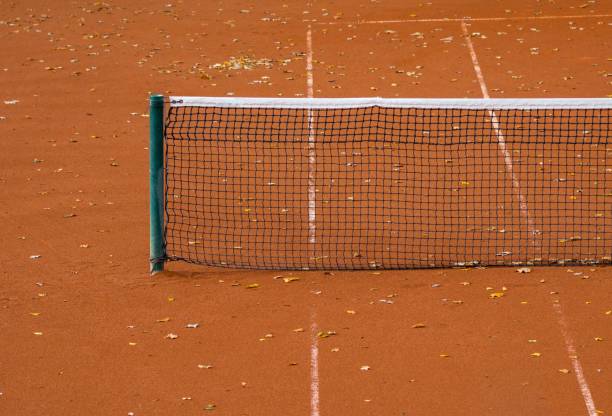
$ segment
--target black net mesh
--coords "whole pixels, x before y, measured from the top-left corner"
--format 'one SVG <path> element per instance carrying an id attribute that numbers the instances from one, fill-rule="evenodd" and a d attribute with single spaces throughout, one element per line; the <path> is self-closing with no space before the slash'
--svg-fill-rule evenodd
<path id="1" fill-rule="evenodd" d="M 167 259 L 217 266 L 275 269 L 384 269 L 495 265 L 602 264 L 612 261 L 612 147 L 609 134 L 611 109 L 430 109 L 373 107 L 345 109 L 235 108 L 188 106 L 169 108 L 165 132 L 166 213 L 165 238 Z"/>

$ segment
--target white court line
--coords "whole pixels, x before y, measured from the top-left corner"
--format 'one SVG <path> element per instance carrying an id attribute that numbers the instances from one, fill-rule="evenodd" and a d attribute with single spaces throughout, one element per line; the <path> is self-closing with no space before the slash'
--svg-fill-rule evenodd
<path id="1" fill-rule="evenodd" d="M 597 416 L 597 412 L 592 397 L 591 393 L 583 373 L 581 364 L 576 354 L 576 350 L 572 340 L 568 332 L 564 317 L 559 304 L 553 304 L 558 316 L 558 322 L 562 332 L 566 345 L 567 352 L 570 359 L 586 406 L 590 416 Z M 519 198 L 522 213 L 527 219 L 532 237 L 536 242 L 535 237 L 537 231 L 533 228 L 533 224 L 530 219 L 525 199 L 520 190 L 520 184 L 513 171 L 513 167 L 511 157 L 506 146 L 505 140 L 499 126 L 499 122 L 493 110 L 489 110 L 492 120 L 492 124 L 497 136 L 500 149 L 504 155 L 507 171 L 511 174 L 515 193 Z M 465 23 L 463 20 L 461 23 L 463 33 L 467 43 L 476 75 L 479 82 L 484 99 L 489 99 L 488 90 L 477 57 L 476 53 Z"/>
<path id="2" fill-rule="evenodd" d="M 316 196 L 315 173 L 316 156 L 315 141 L 315 136 L 313 118 L 313 110 L 308 108 L 308 127 L 309 131 L 308 144 L 308 208 L 309 244 L 316 244 Z M 306 62 L 307 84 L 307 94 L 308 98 L 313 98 L 314 93 L 313 88 L 314 83 L 313 79 L 312 50 L 312 31 L 309 24 L 306 37 L 307 47 Z"/>
<path id="3" fill-rule="evenodd" d="M 311 416 L 319 416 L 319 380 L 318 357 L 318 340 L 317 333 L 318 331 L 314 312 L 311 319 L 311 335 L 312 339 L 311 348 L 310 366 L 311 386 Z"/>
<path id="4" fill-rule="evenodd" d="M 571 361 L 574 372 L 588 412 L 589 416 L 599 416 L 593 400 L 592 395 L 583 372 L 582 366 L 578 358 L 575 346 L 571 337 L 568 332 L 567 325 L 559 303 L 554 303 L 553 307 L 558 316 L 558 322 L 565 342 L 568 355 Z"/>
<path id="5" fill-rule="evenodd" d="M 506 17 L 494 17 L 472 18 L 468 17 L 462 18 L 433 18 L 411 19 L 370 20 L 347 22 L 313 22 L 317 25 L 340 25 L 363 24 L 379 24 L 402 23 L 423 23 L 438 22 L 443 23 L 462 22 L 466 21 L 471 22 L 475 22 L 480 21 L 484 22 L 507 21 L 518 21 L 541 20 L 564 20 L 571 19 L 594 18 L 607 18 L 612 17 L 612 14 L 594 14 L 592 15 L 564 15 L 556 16 L 552 15 L 540 16 L 530 16 L 514 17 L 510 16 Z"/>
<path id="6" fill-rule="evenodd" d="M 527 221 L 529 233 L 530 233 L 533 245 L 539 244 L 539 240 L 536 237 L 539 233 L 534 224 L 532 219 L 529 214 L 526 198 L 525 198 L 520 189 L 520 183 L 514 171 L 511 155 L 507 148 L 504 136 L 501 130 L 498 118 L 496 114 L 493 110 L 489 110 L 490 115 L 493 128 L 497 137 L 498 145 L 502 154 L 503 154 L 507 172 L 509 173 L 512 179 L 513 188 L 515 195 L 518 199 L 521 212 Z M 484 78 L 474 47 L 467 29 L 466 21 L 462 21 L 461 25 L 464 37 L 466 41 L 470 54 L 473 66 L 482 92 L 483 98 L 490 99 L 489 93 Z"/>
<path id="7" fill-rule="evenodd" d="M 316 196 L 315 173 L 316 155 L 314 126 L 313 121 L 313 109 L 307 109 L 308 119 L 309 136 L 308 141 L 308 164 L 309 168 L 308 179 L 308 207 L 309 229 L 309 242 L 312 246 L 313 257 L 315 257 L 314 246 L 316 242 Z M 311 395 L 310 412 L 310 416 L 319 416 L 319 380 L 318 357 L 318 345 L 316 316 L 313 311 L 311 318 L 311 331 L 310 366 Z M 313 98 L 314 94 L 313 65 L 312 30 L 309 24 L 306 36 L 307 49 L 306 60 L 307 86 L 307 98 Z"/>

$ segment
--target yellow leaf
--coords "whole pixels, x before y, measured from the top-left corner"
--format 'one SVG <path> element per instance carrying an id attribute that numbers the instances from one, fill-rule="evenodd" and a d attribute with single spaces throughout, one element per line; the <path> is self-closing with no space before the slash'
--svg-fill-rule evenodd
<path id="1" fill-rule="evenodd" d="M 283 278 L 283 280 L 285 283 L 289 283 L 291 282 L 301 280 L 297 277 L 287 277 Z"/>
<path id="2" fill-rule="evenodd" d="M 33 334 L 39 336 L 43 335 L 43 333 L 41 332 L 33 332 Z"/>
<path id="3" fill-rule="evenodd" d="M 604 338 L 600 337 L 595 337 L 594 340 L 597 341 L 604 341 Z"/>
<path id="4" fill-rule="evenodd" d="M 164 323 L 170 321 L 170 318 L 168 317 L 164 317 L 164 318 L 159 319 L 155 322 L 161 323 Z"/>
<path id="5" fill-rule="evenodd" d="M 347 310 L 346 313 L 354 315 L 355 313 L 356 315 L 356 311 L 352 310 Z"/>
<path id="6" fill-rule="evenodd" d="M 128 345 L 133 346 L 138 345 L 134 342 L 129 342 Z"/>
<path id="7" fill-rule="evenodd" d="M 504 292 L 494 292 L 490 294 L 489 293 L 489 297 L 492 299 L 495 299 L 500 298 L 504 296 Z"/>
<path id="8" fill-rule="evenodd" d="M 316 334 L 318 338 L 327 338 L 329 337 L 338 334 L 334 331 L 327 330 L 329 331 L 321 331 Z"/>
<path id="9" fill-rule="evenodd" d="M 442 358 L 450 358 L 450 355 L 448 354 L 440 354 L 438 355 Z"/>
<path id="10" fill-rule="evenodd" d="M 251 289 L 258 288 L 259 286 L 259 284 L 255 283 L 253 283 L 246 286 L 247 289 Z"/>
<path id="11" fill-rule="evenodd" d="M 302 328 L 297 328 L 292 330 L 294 331 L 292 332 L 304 332 L 304 329 Z"/>
<path id="12" fill-rule="evenodd" d="M 176 299 L 172 296 L 168 296 L 167 300 L 169 301 L 167 302 L 172 302 Z"/>
<path id="13" fill-rule="evenodd" d="M 40 314 L 40 312 L 30 312 L 30 315 L 35 316 L 39 316 Z"/>
<path id="14" fill-rule="evenodd" d="M 529 354 L 533 357 L 540 357 L 541 355 L 541 353 L 537 352 L 533 352 L 535 353 Z"/>
<path id="15" fill-rule="evenodd" d="M 411 327 L 416 329 L 419 328 L 424 328 L 427 326 L 423 323 L 419 323 L 415 324 Z"/>
<path id="16" fill-rule="evenodd" d="M 565 369 L 559 369 L 559 373 L 560 372 L 564 374 L 568 374 L 570 372 L 569 370 L 564 368 Z"/>
<path id="17" fill-rule="evenodd" d="M 580 236 L 571 236 L 571 237 L 564 239 L 560 239 L 559 242 L 561 243 L 565 243 L 574 241 L 578 241 L 582 239 Z"/>

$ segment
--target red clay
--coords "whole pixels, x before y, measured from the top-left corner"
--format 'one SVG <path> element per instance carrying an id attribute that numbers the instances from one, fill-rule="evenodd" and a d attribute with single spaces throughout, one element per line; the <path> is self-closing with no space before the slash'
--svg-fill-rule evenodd
<path id="1" fill-rule="evenodd" d="M 328 26 L 316 23 L 374 19 L 612 14 L 606 2 L 473 2 L 333 2 L 283 5 L 273 1 L 217 3 L 130 2 L 129 6 L 98 2 L 70 3 L 31 1 L 0 8 L 0 134 L 5 145 L 0 155 L 0 216 L 3 226 L 0 280 L 0 415 L 120 414 L 151 415 L 229 414 L 233 415 L 312 414 L 310 366 L 313 318 L 318 330 L 338 333 L 319 340 L 320 415 L 360 414 L 588 414 L 554 306 L 559 304 L 597 410 L 611 412 L 612 286 L 610 268 L 536 268 L 524 275 L 511 268 L 391 272 L 291 273 L 301 280 L 285 283 L 272 272 L 212 270 L 176 263 L 168 265 L 170 271 L 150 278 L 147 271 L 147 131 L 146 104 L 149 91 L 190 95 L 305 96 L 306 25 L 313 25 L 315 96 L 480 97 L 479 88 L 458 22 Z M 487 36 L 473 39 L 491 96 L 603 96 L 610 95 L 608 77 L 610 17 L 578 19 L 471 23 L 470 30 Z M 273 60 L 272 68 L 221 72 L 209 66 L 245 55 Z M 422 75 L 393 81 L 389 64 L 422 67 Z M 384 30 L 395 30 L 402 41 L 381 40 Z M 413 32 L 423 32 L 428 46 L 413 41 Z"/>

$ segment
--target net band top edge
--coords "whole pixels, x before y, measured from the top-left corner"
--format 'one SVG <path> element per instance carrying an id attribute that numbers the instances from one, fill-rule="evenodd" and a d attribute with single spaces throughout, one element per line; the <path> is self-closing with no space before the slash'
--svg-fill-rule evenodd
<path id="1" fill-rule="evenodd" d="M 376 97 L 358 98 L 274 98 L 252 97 L 208 97 L 170 96 L 169 101 L 171 107 L 211 107 L 234 108 L 329 109 L 343 109 L 377 107 L 388 108 L 448 109 L 481 109 L 490 110 L 517 109 L 612 109 L 612 99 L 608 98 L 506 98 L 484 99 L 460 98 L 430 98 L 400 99 Z"/>

